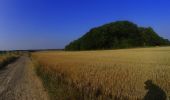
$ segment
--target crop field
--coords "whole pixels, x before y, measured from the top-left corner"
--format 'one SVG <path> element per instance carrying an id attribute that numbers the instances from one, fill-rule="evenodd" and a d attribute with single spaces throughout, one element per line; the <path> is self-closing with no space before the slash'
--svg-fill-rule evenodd
<path id="1" fill-rule="evenodd" d="M 86 99 L 111 100 L 109 99 L 120 100 L 140 100 L 146 98 L 149 93 L 148 91 L 152 91 L 156 92 L 165 93 L 168 98 L 170 95 L 170 47 L 156 47 L 154 48 L 146 48 L 128 49 L 114 50 L 92 51 L 66 52 L 67 51 L 57 51 L 37 52 L 32 54 L 33 59 L 39 63 L 39 71 L 45 75 L 51 75 L 47 78 L 53 78 L 54 80 L 58 80 L 62 81 L 69 87 L 76 90 L 81 98 Z M 153 86 L 158 89 L 149 88 Z"/>
<path id="2" fill-rule="evenodd" d="M 13 53 L 9 54 L 1 54 L 0 57 L 0 68 L 5 66 L 16 59 L 16 58 L 19 56 Z"/>
<path id="3" fill-rule="evenodd" d="M 0 63 L 2 63 L 6 58 L 7 60 L 7 56 L 2 55 L 4 56 L 2 56 L 1 54 L 0 59 Z"/>

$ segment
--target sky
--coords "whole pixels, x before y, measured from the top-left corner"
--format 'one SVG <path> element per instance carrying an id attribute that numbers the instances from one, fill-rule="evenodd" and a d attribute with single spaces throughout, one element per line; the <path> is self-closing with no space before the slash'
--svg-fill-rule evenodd
<path id="1" fill-rule="evenodd" d="M 33 49 L 61 49 L 65 47 L 68 43 L 80 37 L 90 30 L 91 28 L 103 25 L 104 24 L 120 20 L 128 20 L 134 22 L 140 26 L 149 27 L 149 26 L 153 27 L 156 32 L 161 36 L 165 38 L 170 39 L 170 5 L 170 0 L 0 0 L 0 50 Z"/>

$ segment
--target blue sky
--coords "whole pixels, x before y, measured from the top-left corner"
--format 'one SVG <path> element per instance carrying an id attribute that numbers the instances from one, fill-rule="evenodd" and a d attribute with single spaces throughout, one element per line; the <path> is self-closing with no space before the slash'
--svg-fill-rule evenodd
<path id="1" fill-rule="evenodd" d="M 90 30 L 88 29 L 98 26 L 114 21 L 121 20 L 128 20 L 133 22 L 141 26 L 147 26 L 145 27 L 152 26 L 159 35 L 164 37 L 170 39 L 170 5 L 170 0 L 0 0 L 0 50 L 19 49 L 42 49 L 49 48 L 47 49 L 58 48 L 62 48 L 71 41 L 76 39 L 84 34 Z"/>

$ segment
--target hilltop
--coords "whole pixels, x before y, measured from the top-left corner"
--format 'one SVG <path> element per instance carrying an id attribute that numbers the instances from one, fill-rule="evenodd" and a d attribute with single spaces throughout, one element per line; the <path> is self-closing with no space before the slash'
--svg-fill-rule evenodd
<path id="1" fill-rule="evenodd" d="M 78 39 L 73 41 L 65 47 L 65 50 L 92 50 L 109 49 L 128 48 L 134 47 L 138 47 L 155 46 L 165 46 L 170 44 L 170 41 L 161 37 L 155 32 L 153 28 L 149 27 L 140 27 L 137 25 L 129 21 L 118 21 L 103 25 L 99 27 L 93 28 L 88 32 L 84 35 Z"/>

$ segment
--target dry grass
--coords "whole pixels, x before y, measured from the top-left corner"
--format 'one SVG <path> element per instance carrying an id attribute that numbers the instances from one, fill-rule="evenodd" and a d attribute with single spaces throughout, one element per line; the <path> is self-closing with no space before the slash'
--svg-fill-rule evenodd
<path id="1" fill-rule="evenodd" d="M 2 63 L 4 59 L 8 58 L 4 56 L 0 56 L 0 63 Z"/>
<path id="2" fill-rule="evenodd" d="M 151 80 L 157 85 L 165 91 L 168 96 L 170 96 L 170 47 L 158 47 L 156 48 L 152 48 L 130 49 L 115 50 L 97 51 L 93 51 L 71 52 L 58 51 L 54 52 L 43 52 L 33 53 L 33 57 L 41 64 L 43 73 L 51 73 L 55 77 L 60 77 L 66 81 L 71 86 L 79 90 L 79 93 L 82 93 L 83 97 L 88 96 L 89 99 L 128 99 L 133 100 L 138 99 L 142 99 L 145 95 L 147 91 L 145 90 L 144 85 L 145 87 L 144 81 Z"/>
<path id="3" fill-rule="evenodd" d="M 8 64 L 12 62 L 19 57 L 17 56 L 19 55 L 13 54 L 2 54 L 4 55 L 0 55 L 0 68 L 4 67 Z"/>
<path id="4" fill-rule="evenodd" d="M 7 59 L 8 59 L 9 56 L 7 55 L 0 55 L 0 65 L 2 63 Z"/>

